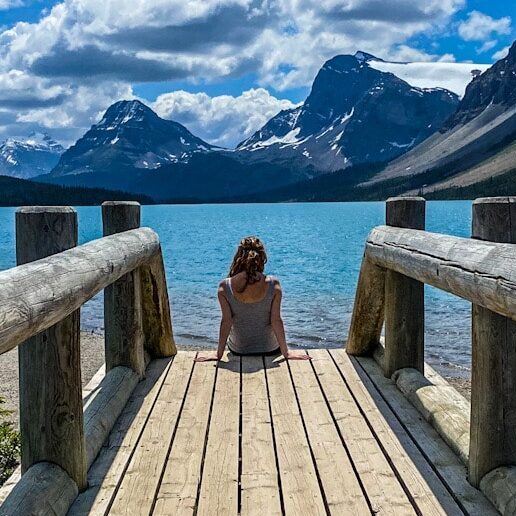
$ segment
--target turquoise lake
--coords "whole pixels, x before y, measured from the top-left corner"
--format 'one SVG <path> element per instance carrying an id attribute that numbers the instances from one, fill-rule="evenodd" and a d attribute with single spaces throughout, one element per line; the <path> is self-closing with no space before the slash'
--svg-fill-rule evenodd
<path id="1" fill-rule="evenodd" d="M 179 344 L 196 345 L 208 342 L 217 344 L 219 309 L 216 298 L 217 284 L 227 273 L 237 243 L 244 236 L 255 233 L 265 242 L 269 257 L 266 272 L 280 277 L 284 292 L 283 313 L 289 344 L 298 346 L 333 347 L 342 345 L 347 336 L 358 274 L 366 236 L 371 228 L 384 222 L 384 203 L 315 203 L 220 205 L 170 205 L 142 207 L 142 223 L 157 231 L 161 239 L 167 273 L 175 336 Z M 426 286 L 426 360 L 448 375 L 468 376 L 471 362 L 470 324 L 470 303 Z M 461 236 L 469 236 L 471 223 L 471 201 L 438 201 L 427 203 L 427 230 Z M 0 208 L 0 270 L 15 266 L 14 208 Z M 101 237 L 101 215 L 99 207 L 78 207 L 80 243 Z M 82 328 L 101 332 L 103 325 L 102 298 L 98 295 L 82 308 Z"/>

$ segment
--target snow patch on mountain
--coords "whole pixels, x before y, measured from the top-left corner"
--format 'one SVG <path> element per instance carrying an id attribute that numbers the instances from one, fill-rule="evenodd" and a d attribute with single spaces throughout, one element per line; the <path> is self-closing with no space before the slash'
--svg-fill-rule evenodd
<path id="1" fill-rule="evenodd" d="M 7 138 L 0 146 L 0 174 L 20 178 L 28 179 L 39 175 L 48 173 L 57 163 L 60 156 L 64 151 L 62 146 L 47 134 L 39 133 L 31 133 L 28 137 Z"/>

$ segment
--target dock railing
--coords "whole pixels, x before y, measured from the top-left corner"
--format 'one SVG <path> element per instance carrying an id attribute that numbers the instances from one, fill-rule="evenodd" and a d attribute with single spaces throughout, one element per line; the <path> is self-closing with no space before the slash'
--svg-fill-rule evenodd
<path id="1" fill-rule="evenodd" d="M 386 206 L 386 225 L 374 228 L 368 236 L 360 272 L 346 352 L 352 355 L 372 355 L 381 349 L 381 365 L 386 376 L 395 379 L 406 373 L 424 375 L 424 283 L 472 302 L 472 341 L 471 414 L 449 415 L 454 426 L 460 418 L 469 422 L 467 441 L 470 450 L 465 452 L 470 482 L 476 487 L 480 487 L 499 509 L 516 503 L 516 376 L 516 244 L 516 198 L 503 197 L 478 199 L 473 203 L 472 238 L 461 238 L 425 231 L 425 200 L 417 197 L 388 199 Z M 460 449 L 461 444 L 450 442 L 442 417 L 436 417 L 430 408 L 427 416 L 449 443 Z M 435 399 L 431 402 L 442 412 L 447 400 Z M 381 345 L 381 335 L 384 324 L 384 351 Z M 427 381 L 415 381 L 420 386 L 429 385 Z"/>
<path id="2" fill-rule="evenodd" d="M 158 235 L 149 228 L 140 228 L 140 204 L 128 202 L 107 202 L 102 205 L 103 238 L 78 246 L 77 211 L 68 207 L 30 207 L 18 209 L 16 213 L 16 252 L 18 266 L 0 273 L 0 355 L 18 346 L 21 450 L 21 477 L 2 506 L 2 514 L 64 514 L 79 492 L 87 487 L 87 471 L 98 453 L 136 384 L 144 377 L 146 365 L 151 358 L 173 356 L 176 352 L 173 334 L 163 259 Z M 80 356 L 80 307 L 104 288 L 105 375 L 83 401 Z"/>

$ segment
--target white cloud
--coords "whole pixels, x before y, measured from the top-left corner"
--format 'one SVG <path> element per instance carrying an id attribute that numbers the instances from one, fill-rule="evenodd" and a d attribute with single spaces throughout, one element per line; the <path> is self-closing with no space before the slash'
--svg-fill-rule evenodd
<path id="1" fill-rule="evenodd" d="M 486 65 L 463 63 L 430 62 L 394 63 L 374 61 L 369 64 L 375 68 L 387 72 L 391 72 L 414 86 L 424 88 L 440 87 L 448 89 L 454 92 L 460 96 L 463 96 L 467 84 L 471 81 L 472 77 L 471 71 L 477 69 L 484 71 L 491 65 Z"/>
<path id="2" fill-rule="evenodd" d="M 508 54 L 510 47 L 511 46 L 507 46 L 499 50 L 492 55 L 492 58 L 495 60 L 499 60 L 505 58 Z"/>
<path id="3" fill-rule="evenodd" d="M 23 5 L 23 1 L 21 0 L 0 0 L 0 10 L 6 10 L 14 7 L 18 7 Z"/>
<path id="4" fill-rule="evenodd" d="M 21 22 L 0 33 L 0 121 L 7 121 L 0 129 L 4 133 L 27 126 L 54 128 L 53 134 L 68 142 L 85 130 L 109 104 L 121 98 L 132 98 L 132 84 L 148 82 L 177 81 L 196 84 L 227 80 L 252 74 L 256 76 L 256 85 L 281 90 L 309 86 L 322 63 L 335 55 L 363 50 L 387 59 L 427 61 L 454 60 L 452 55 L 427 54 L 406 44 L 411 37 L 423 33 L 437 34 L 449 27 L 452 16 L 465 5 L 465 0 L 390 0 L 179 0 L 62 0 L 34 23 Z M 203 98 L 179 91 L 173 97 L 160 96 L 155 105 L 164 110 L 168 101 L 169 112 L 187 117 L 179 111 L 190 95 L 191 109 L 200 119 L 191 129 L 219 144 L 235 143 L 261 124 L 269 110 L 278 109 L 285 103 L 259 88 L 235 97 L 225 96 Z M 435 87 L 445 80 L 429 73 Z M 261 103 L 254 113 L 251 108 L 251 101 Z M 23 0 L 0 0 L 1 5 Z M 203 105 L 205 112 L 195 107 Z"/>
<path id="5" fill-rule="evenodd" d="M 473 11 L 468 14 L 467 20 L 460 23 L 458 27 L 458 32 L 462 39 L 466 41 L 484 41 L 491 37 L 493 34 L 502 35 L 510 34 L 511 28 L 511 18 L 507 16 L 497 19 L 478 11 Z"/>
<path id="6" fill-rule="evenodd" d="M 484 53 L 490 50 L 496 46 L 497 42 L 496 40 L 487 40 L 477 49 L 477 53 L 482 54 L 480 53 Z"/>
<path id="7" fill-rule="evenodd" d="M 237 97 L 226 95 L 211 97 L 204 93 L 191 93 L 184 91 L 176 91 L 160 95 L 151 106 L 160 116 L 180 122 L 196 135 L 213 144 L 225 147 L 232 147 L 256 131 L 281 110 L 296 107 L 291 101 L 284 99 L 277 99 L 266 90 L 261 88 L 247 90 Z"/>

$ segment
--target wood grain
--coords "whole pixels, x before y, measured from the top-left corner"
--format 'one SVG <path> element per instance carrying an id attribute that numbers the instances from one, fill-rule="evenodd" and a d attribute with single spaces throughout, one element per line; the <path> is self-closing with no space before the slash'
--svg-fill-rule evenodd
<path id="1" fill-rule="evenodd" d="M 141 279 L 140 268 L 129 272 L 105 288 L 104 293 L 105 358 L 107 371 L 119 366 L 124 366 L 133 369 L 141 379 L 145 369 L 145 364 L 143 342 L 143 331 L 141 285 Z M 140 205 L 136 202 L 111 201 L 102 203 L 102 213 L 103 233 L 104 237 L 139 228 L 140 224 Z"/>
<path id="2" fill-rule="evenodd" d="M 483 476 L 499 466 L 516 463 L 516 438 L 514 430 L 516 426 L 516 400 L 514 394 L 516 390 L 516 322 L 496 313 L 484 307 L 473 304 L 472 309 L 471 438 L 469 444 L 469 478 L 473 485 L 478 486 Z M 501 197 L 478 199 L 473 203 L 472 225 L 473 227 L 472 238 L 512 244 L 516 244 L 516 198 Z"/>
<path id="3" fill-rule="evenodd" d="M 197 515 L 210 516 L 214 514 L 238 514 L 238 476 L 239 448 L 238 443 L 240 398 L 239 400 L 240 382 L 240 358 L 230 354 L 226 354 L 223 360 L 218 363 L 217 379 L 215 389 L 211 419 L 205 456 L 203 473 Z"/>
<path id="4" fill-rule="evenodd" d="M 406 367 L 414 368 L 422 372 L 424 367 L 424 284 L 418 281 L 392 270 L 387 270 L 385 276 L 385 342 L 384 373 L 389 378 L 396 370 Z M 424 198 L 391 198 L 386 201 L 386 224 L 390 226 L 425 230 L 425 203 Z"/>
<path id="5" fill-rule="evenodd" d="M 72 313 L 105 287 L 125 274 L 143 265 L 160 250 L 159 239 L 155 232 L 147 228 L 141 228 L 97 240 L 43 259 L 0 272 L 0 350 L 1 354 L 15 347 L 28 338 L 37 334 L 58 322 Z"/>
<path id="6" fill-rule="evenodd" d="M 86 486 L 86 459 L 83 420 L 80 354 L 80 312 L 76 310 L 56 324 L 21 344 L 19 348 L 19 389 L 22 474 L 34 464 L 40 462 L 51 462 L 57 464 L 67 472 L 82 491 Z M 18 209 L 16 213 L 16 245 L 17 264 L 23 265 L 67 250 L 77 245 L 77 213 L 70 207 L 29 207 Z M 19 290 L 23 289 L 23 285 L 18 285 Z"/>
<path id="7" fill-rule="evenodd" d="M 516 256 L 514 244 L 494 243 L 455 237 L 423 231 L 379 226 L 370 232 L 366 246 L 366 255 L 377 265 L 388 268 L 417 280 L 458 296 L 512 319 L 516 319 Z"/>

